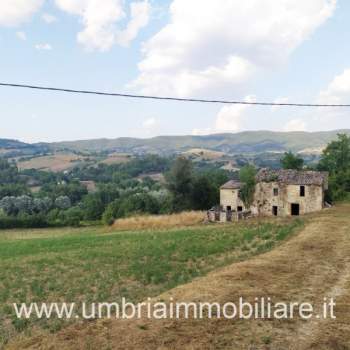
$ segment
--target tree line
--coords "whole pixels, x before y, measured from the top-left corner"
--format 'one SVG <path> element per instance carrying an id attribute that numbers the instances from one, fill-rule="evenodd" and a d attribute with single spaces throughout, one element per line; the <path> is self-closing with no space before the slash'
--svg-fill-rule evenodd
<path id="1" fill-rule="evenodd" d="M 219 204 L 219 187 L 231 178 L 233 174 L 217 167 L 194 162 L 183 156 L 166 158 L 152 155 L 135 158 L 124 164 L 88 166 L 75 168 L 68 174 L 28 170 L 20 172 L 13 163 L 0 159 L 0 228 L 15 227 L 73 226 L 103 222 L 111 225 L 115 219 L 137 214 L 159 214 L 172 213 L 187 210 L 206 210 Z M 285 153 L 281 160 L 281 166 L 286 169 L 311 169 L 329 172 L 329 188 L 326 199 L 332 201 L 349 199 L 350 187 L 350 137 L 340 133 L 337 140 L 330 142 L 323 152 L 318 164 L 312 167 L 305 166 L 302 158 L 290 152 Z M 240 195 L 248 207 L 254 192 L 256 169 L 251 165 L 242 166 L 240 173 L 235 175 L 243 184 Z M 81 181 L 92 180 L 96 182 L 96 191 L 89 193 Z M 158 182 L 147 176 L 138 176 L 151 173 L 164 173 L 164 181 Z M 28 183 L 34 183 L 40 189 L 34 193 L 30 190 Z"/>

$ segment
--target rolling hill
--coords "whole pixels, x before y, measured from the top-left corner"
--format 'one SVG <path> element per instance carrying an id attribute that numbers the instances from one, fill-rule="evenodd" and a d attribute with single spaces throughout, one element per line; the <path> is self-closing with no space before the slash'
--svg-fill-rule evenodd
<path id="1" fill-rule="evenodd" d="M 203 149 L 210 150 L 227 154 L 238 154 L 251 153 L 255 154 L 264 153 L 281 153 L 289 150 L 309 154 L 320 153 L 327 143 L 335 139 L 338 133 L 346 133 L 350 135 L 350 129 L 345 130 L 339 130 L 319 132 L 284 132 L 262 131 L 248 131 L 232 134 L 215 134 L 203 136 L 159 136 L 152 138 L 145 139 L 124 137 L 113 139 L 98 139 L 45 143 L 27 144 L 16 140 L 0 139 L 0 154 L 10 154 L 25 155 L 36 154 L 46 152 L 64 151 L 87 152 L 108 152 L 142 154 L 147 153 L 168 154 L 181 153 L 193 149 Z"/>
<path id="2" fill-rule="evenodd" d="M 183 152 L 195 148 L 200 148 L 222 152 L 229 154 L 273 152 L 283 152 L 289 150 L 296 152 L 309 151 L 311 152 L 323 149 L 327 143 L 336 138 L 337 133 L 346 133 L 350 135 L 350 130 L 333 130 L 335 131 L 317 132 L 283 132 L 261 131 L 249 131 L 231 134 L 217 134 L 202 136 L 159 136 L 147 139 L 128 138 L 102 139 L 76 141 L 53 143 L 47 145 L 51 148 L 56 149 L 67 149 L 79 151 L 109 151 L 133 153 L 157 153 L 164 154 Z"/>

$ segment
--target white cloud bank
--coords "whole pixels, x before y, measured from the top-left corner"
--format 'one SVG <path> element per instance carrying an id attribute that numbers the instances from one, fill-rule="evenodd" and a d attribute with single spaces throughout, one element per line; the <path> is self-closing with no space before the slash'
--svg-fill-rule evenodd
<path id="1" fill-rule="evenodd" d="M 1 0 L 0 5 L 0 26 L 16 26 L 28 20 L 34 13 L 38 11 L 44 2 L 44 0 Z"/>
<path id="2" fill-rule="evenodd" d="M 105 51 L 110 49 L 115 44 L 126 46 L 135 39 L 141 29 L 147 25 L 149 21 L 151 7 L 148 0 L 136 1 L 130 3 L 130 15 L 127 14 L 124 8 L 126 3 L 122 0 L 55 0 L 57 7 L 63 11 L 70 14 L 79 16 L 84 29 L 77 34 L 77 38 L 78 42 L 88 49 Z M 30 19 L 30 17 L 40 9 L 46 0 L 0 0 L 0 26 L 17 26 Z M 43 21 L 50 24 L 56 21 L 56 17 L 45 12 L 42 16 Z M 124 29 L 120 29 L 118 25 L 124 19 L 128 20 Z"/>
<path id="3" fill-rule="evenodd" d="M 179 96 L 186 96 L 198 93 L 204 90 L 236 85 L 246 81 L 256 69 L 281 62 L 299 45 L 312 34 L 314 30 L 327 20 L 332 14 L 336 5 L 336 0 L 310 0 L 306 1 L 284 0 L 247 0 L 243 1 L 235 0 L 173 0 L 170 7 L 170 22 L 149 40 L 145 44 L 143 49 L 144 59 L 138 64 L 140 74 L 131 86 L 139 89 L 145 93 L 160 94 L 175 94 Z"/>
<path id="4" fill-rule="evenodd" d="M 56 0 L 56 5 L 62 10 L 68 13 L 79 16 L 84 27 L 82 31 L 78 33 L 77 38 L 78 42 L 88 49 L 93 50 L 97 49 L 103 51 L 109 50 L 113 45 L 117 44 L 126 46 L 136 37 L 140 29 L 148 24 L 150 12 L 150 5 L 148 0 L 130 3 L 130 18 L 125 30 L 120 30 L 117 25 L 120 21 L 124 20 L 127 16 L 124 10 L 124 2 L 121 0 Z"/>

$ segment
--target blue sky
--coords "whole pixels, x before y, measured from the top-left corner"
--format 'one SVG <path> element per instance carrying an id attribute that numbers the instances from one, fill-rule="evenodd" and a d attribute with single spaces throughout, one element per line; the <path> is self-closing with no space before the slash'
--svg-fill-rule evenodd
<path id="1" fill-rule="evenodd" d="M 345 0 L 311 0 L 304 2 L 293 0 L 247 0 L 243 2 L 236 0 L 188 0 L 154 1 L 140 0 L 0 0 L 0 81 L 6 82 L 119 92 L 143 93 L 166 96 L 240 99 L 250 101 L 282 101 L 297 102 L 350 103 L 350 48 L 347 44 L 350 32 L 350 2 Z M 339 128 L 350 128 L 349 110 L 327 109 L 250 107 L 135 100 L 118 98 L 71 95 L 0 87 L 0 138 L 12 138 L 33 142 L 128 136 L 147 137 L 158 135 L 200 134 L 249 130 L 327 130 Z"/>

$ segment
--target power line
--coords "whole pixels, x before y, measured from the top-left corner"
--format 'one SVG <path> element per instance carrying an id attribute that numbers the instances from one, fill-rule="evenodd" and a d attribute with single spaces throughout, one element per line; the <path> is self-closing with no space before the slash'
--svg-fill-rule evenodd
<path id="1" fill-rule="evenodd" d="M 139 95 L 131 94 L 113 93 L 97 91 L 85 90 L 79 90 L 63 88 L 49 87 L 39 86 L 20 84 L 4 83 L 0 83 L 0 86 L 6 87 L 25 88 L 30 89 L 51 91 L 71 93 L 82 94 L 87 94 L 118 97 L 133 98 L 144 99 L 163 100 L 185 102 L 211 103 L 222 104 L 250 105 L 267 106 L 282 106 L 305 107 L 350 107 L 350 104 L 324 104 L 302 103 L 288 103 L 266 102 L 256 102 L 240 101 L 224 100 L 206 99 L 186 98 L 168 97 L 164 97 L 148 95 Z"/>

